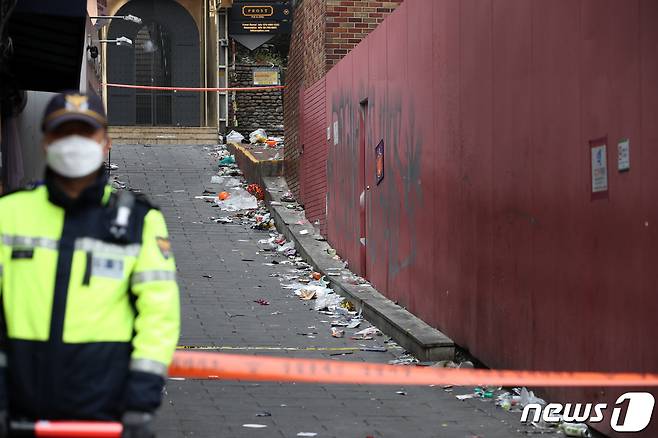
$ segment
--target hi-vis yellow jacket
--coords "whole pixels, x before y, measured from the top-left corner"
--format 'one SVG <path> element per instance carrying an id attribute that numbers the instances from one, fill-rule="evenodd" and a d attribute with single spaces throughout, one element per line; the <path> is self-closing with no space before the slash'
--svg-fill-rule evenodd
<path id="1" fill-rule="evenodd" d="M 118 419 L 126 410 L 151 411 L 160 405 L 162 386 L 179 337 L 179 292 L 175 277 L 175 263 L 171 253 L 166 225 L 162 214 L 144 199 L 115 193 L 103 175 L 75 201 L 67 197 L 47 174 L 45 184 L 0 197 L 0 263 L 2 268 L 1 295 L 4 341 L 0 349 L 0 366 L 6 366 L 6 389 L 0 383 L 0 407 L 8 402 L 10 415 L 15 418 L 38 419 Z"/>

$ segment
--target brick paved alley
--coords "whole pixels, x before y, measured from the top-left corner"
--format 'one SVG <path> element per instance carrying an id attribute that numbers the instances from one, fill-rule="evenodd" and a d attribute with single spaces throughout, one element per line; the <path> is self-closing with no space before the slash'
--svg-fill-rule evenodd
<path id="1" fill-rule="evenodd" d="M 160 206 L 167 219 L 178 265 L 182 310 L 182 333 L 180 345 L 239 349 L 240 353 L 297 357 L 328 358 L 335 360 L 386 362 L 402 354 L 402 349 L 389 347 L 387 353 L 340 349 L 364 346 L 386 346 L 383 336 L 367 342 L 332 338 L 326 317 L 281 287 L 280 279 L 270 274 L 289 274 L 291 265 L 265 265 L 272 257 L 259 252 L 257 240 L 268 237 L 267 232 L 253 230 L 243 224 L 217 224 L 208 218 L 222 215 L 212 204 L 194 198 L 208 188 L 216 169 L 206 147 L 184 145 L 147 147 L 118 144 L 113 150 L 112 159 L 120 167 L 114 174 L 132 188 L 141 190 Z M 158 417 L 159 437 L 295 437 L 301 432 L 316 433 L 318 437 L 501 437 L 520 436 L 519 413 L 510 414 L 488 402 L 477 400 L 458 401 L 455 394 L 472 392 L 472 388 L 458 388 L 448 393 L 441 387 L 344 386 L 213 381 L 169 380 L 164 406 Z M 261 297 L 272 304 L 264 307 L 253 301 Z M 245 424 L 266 425 L 261 429 L 246 428 Z M 326 348 L 319 352 L 312 347 Z"/>

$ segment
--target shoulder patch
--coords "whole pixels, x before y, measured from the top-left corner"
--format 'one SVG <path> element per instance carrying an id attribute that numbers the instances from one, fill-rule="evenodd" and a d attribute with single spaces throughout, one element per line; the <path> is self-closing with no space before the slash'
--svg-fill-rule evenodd
<path id="1" fill-rule="evenodd" d="M 169 259 L 171 256 L 171 244 L 169 239 L 164 237 L 156 237 L 156 242 L 159 249 L 165 259 Z"/>

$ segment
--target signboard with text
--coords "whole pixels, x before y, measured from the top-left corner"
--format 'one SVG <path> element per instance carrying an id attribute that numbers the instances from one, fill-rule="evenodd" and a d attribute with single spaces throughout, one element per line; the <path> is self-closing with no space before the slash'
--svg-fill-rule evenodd
<path id="1" fill-rule="evenodd" d="M 292 14 L 292 6 L 287 2 L 240 1 L 235 1 L 230 11 L 230 34 L 283 34 L 291 32 Z"/>
<path id="2" fill-rule="evenodd" d="M 258 86 L 273 86 L 280 85 L 279 74 L 279 70 L 271 68 L 253 68 L 253 85 Z"/>

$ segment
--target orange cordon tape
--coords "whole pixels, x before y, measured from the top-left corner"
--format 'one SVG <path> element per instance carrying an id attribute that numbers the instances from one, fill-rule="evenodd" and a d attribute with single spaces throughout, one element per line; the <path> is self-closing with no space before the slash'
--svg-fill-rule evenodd
<path id="1" fill-rule="evenodd" d="M 176 91 L 197 92 L 216 91 L 214 92 L 251 91 L 263 91 L 284 89 L 286 86 L 271 86 L 249 87 L 221 88 L 188 87 L 153 86 L 147 86 L 123 84 L 106 83 L 102 84 L 108 87 L 132 89 L 156 90 L 165 91 Z"/>
<path id="2" fill-rule="evenodd" d="M 349 384 L 401 385 L 448 385 L 465 386 L 488 385 L 498 386 L 583 387 L 605 387 L 658 386 L 658 374 L 626 373 L 570 372 L 430 368 L 355 362 L 342 362 L 327 360 L 282 358 L 218 353 L 176 351 L 169 370 L 170 376 L 186 378 L 261 381 Z"/>
<path id="3" fill-rule="evenodd" d="M 98 438 L 109 438 L 120 437 L 123 428 L 121 423 L 83 422 L 55 422 L 41 421 L 36 423 L 35 428 L 35 437 L 51 438 L 59 437 L 64 438 L 87 438 L 91 437 Z"/>
<path id="4" fill-rule="evenodd" d="M 115 422 L 73 421 L 54 421 L 20 422 L 11 421 L 9 427 L 10 436 L 33 436 L 39 438 L 117 438 L 121 437 L 123 427 L 121 423 Z"/>

